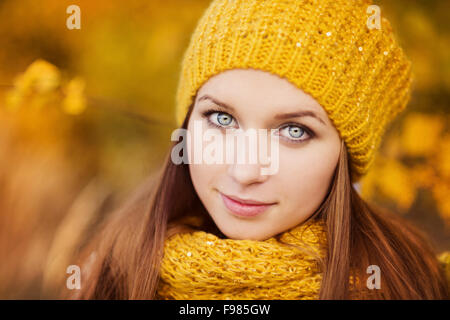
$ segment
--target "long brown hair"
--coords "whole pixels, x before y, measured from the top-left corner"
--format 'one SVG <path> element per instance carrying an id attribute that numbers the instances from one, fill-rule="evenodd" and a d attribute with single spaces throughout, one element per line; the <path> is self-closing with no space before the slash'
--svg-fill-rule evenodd
<path id="1" fill-rule="evenodd" d="M 323 263 L 323 275 L 319 299 L 448 299 L 449 293 L 444 273 L 440 268 L 434 251 L 424 234 L 401 217 L 369 204 L 361 198 L 351 182 L 351 170 L 344 142 L 341 143 L 341 153 L 328 194 L 312 218 L 321 217 L 326 221 L 328 238 L 328 254 Z M 200 228 L 221 237 L 226 238 L 215 225 L 198 197 L 192 184 L 187 164 L 174 165 L 168 154 L 163 169 L 147 179 L 127 202 L 112 215 L 88 245 L 84 247 L 79 256 L 83 279 L 81 288 L 76 295 L 69 295 L 66 290 L 62 296 L 77 299 L 157 299 L 157 287 L 159 279 L 159 267 L 163 252 L 164 239 L 170 234 L 192 230 L 195 226 L 176 222 L 188 214 L 202 216 L 204 223 Z M 368 289 L 364 281 L 369 275 L 365 272 L 370 265 L 377 265 L 381 272 L 381 289 Z M 181 128 L 186 128 L 193 106 L 192 104 Z"/>

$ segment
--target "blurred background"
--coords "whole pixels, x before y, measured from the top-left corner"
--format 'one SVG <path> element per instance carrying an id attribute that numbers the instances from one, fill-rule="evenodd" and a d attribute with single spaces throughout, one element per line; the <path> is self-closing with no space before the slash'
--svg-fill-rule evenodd
<path id="1" fill-rule="evenodd" d="M 83 0 L 0 0 L 0 299 L 56 298 L 58 287 L 65 284 L 67 266 L 71 264 L 74 251 L 94 229 L 144 178 L 161 164 L 170 146 L 170 135 L 175 126 L 173 114 L 176 88 L 182 56 L 197 21 L 208 5 L 210 0 L 129 0 L 125 2 L 100 0 L 93 1 Z M 446 0 L 387 0 L 373 2 L 381 7 L 381 14 L 390 20 L 399 41 L 412 61 L 416 79 L 413 97 L 409 106 L 389 128 L 371 172 L 361 181 L 360 192 L 366 200 L 388 208 L 408 218 L 428 235 L 438 251 L 450 250 L 450 134 L 449 130 L 450 88 L 450 2 Z M 74 3 L 81 8 L 81 29 L 68 30 L 66 8 Z"/>

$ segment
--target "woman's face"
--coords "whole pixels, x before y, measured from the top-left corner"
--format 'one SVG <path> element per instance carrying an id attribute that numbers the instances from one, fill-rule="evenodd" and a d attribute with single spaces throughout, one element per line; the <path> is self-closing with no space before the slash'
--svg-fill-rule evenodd
<path id="1" fill-rule="evenodd" d="M 219 229 L 230 239 L 242 239 L 263 240 L 294 227 L 303 222 L 315 212 L 325 197 L 338 161 L 341 141 L 337 131 L 330 121 L 325 111 L 312 97 L 296 87 L 285 79 L 264 71 L 252 69 L 233 69 L 221 73 L 211 78 L 199 89 L 188 125 L 191 141 L 202 139 L 203 151 L 210 143 L 198 136 L 200 131 L 194 131 L 194 121 L 201 126 L 203 135 L 207 129 L 215 129 L 225 137 L 227 130 L 268 129 L 268 137 L 272 137 L 270 129 L 276 129 L 275 134 L 278 138 L 278 170 L 272 174 L 261 174 L 263 165 L 259 160 L 255 163 L 237 161 L 209 164 L 205 163 L 195 164 L 191 161 L 189 165 L 192 182 L 199 197 Z M 194 143 L 188 143 L 188 151 L 191 157 L 194 151 Z M 250 149 L 246 149 L 247 157 Z"/>

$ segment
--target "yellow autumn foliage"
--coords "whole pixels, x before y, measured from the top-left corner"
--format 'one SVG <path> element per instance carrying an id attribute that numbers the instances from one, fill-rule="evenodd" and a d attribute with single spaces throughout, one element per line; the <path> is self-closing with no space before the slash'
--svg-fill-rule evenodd
<path id="1" fill-rule="evenodd" d="M 28 109 L 33 107 L 40 108 L 53 102 L 61 105 L 63 111 L 69 114 L 75 115 L 83 112 L 87 106 L 87 100 L 84 93 L 85 87 L 85 81 L 80 77 L 76 77 L 68 81 L 62 77 L 59 69 L 52 64 L 42 59 L 38 59 L 31 64 L 24 72 L 16 77 L 13 87 L 6 96 L 6 107 L 10 110 L 16 110 L 23 104 Z"/>
<path id="2" fill-rule="evenodd" d="M 362 180 L 362 196 L 367 199 L 383 198 L 395 204 L 400 212 L 409 210 L 417 195 L 422 190 L 428 190 L 434 199 L 438 213 L 450 229 L 450 135 L 447 128 L 450 121 L 449 117 L 436 114 L 429 114 L 414 112 L 407 115 L 399 131 L 393 131 L 384 138 L 385 142 L 369 173 Z M 405 157 L 409 160 L 404 161 Z"/>
<path id="3" fill-rule="evenodd" d="M 60 71 L 53 65 L 48 62 L 41 59 L 38 59 L 29 66 L 25 71 L 25 72 L 17 76 L 14 81 L 14 88 L 6 95 L 6 103 L 9 108 L 15 110 L 32 94 L 37 94 L 38 98 L 36 105 L 42 106 L 52 93 L 59 87 L 61 79 Z"/>
<path id="4" fill-rule="evenodd" d="M 435 150 L 441 136 L 444 125 L 442 118 L 436 115 L 429 115 L 417 113 L 410 113 L 405 121 L 402 136 L 402 146 L 405 154 L 411 156 L 430 156 Z"/>
<path id="5" fill-rule="evenodd" d="M 377 185 L 377 191 L 382 196 L 395 203 L 402 212 L 409 209 L 414 200 L 416 193 L 416 185 L 411 181 L 408 168 L 399 162 L 391 159 L 381 159 L 382 165 L 377 168 L 376 173 L 375 171 L 371 174 L 372 184 Z M 369 185 L 367 184 L 368 180 L 364 180 L 363 188 L 365 196 L 370 196 L 370 192 L 374 192 L 375 190 L 373 185 L 371 190 Z"/>
<path id="6" fill-rule="evenodd" d="M 441 216 L 446 224 L 446 225 L 450 230 L 450 185 L 447 180 L 447 183 L 443 182 L 438 183 L 433 186 L 432 191 L 434 197 Z"/>
<path id="7" fill-rule="evenodd" d="M 80 77 L 76 77 L 70 81 L 67 85 L 65 89 L 66 95 L 62 103 L 63 109 L 66 113 L 74 115 L 80 114 L 86 109 L 87 105 L 86 99 L 84 95 L 85 82 Z"/>
<path id="8" fill-rule="evenodd" d="M 446 134 L 441 140 L 440 138 L 440 142 L 436 151 L 436 158 L 435 165 L 437 169 L 439 174 L 442 178 L 447 180 L 450 179 L 450 134 Z"/>

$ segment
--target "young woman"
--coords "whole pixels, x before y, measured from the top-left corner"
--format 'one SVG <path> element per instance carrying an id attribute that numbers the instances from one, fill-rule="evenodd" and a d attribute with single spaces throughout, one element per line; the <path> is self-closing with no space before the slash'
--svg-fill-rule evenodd
<path id="1" fill-rule="evenodd" d="M 447 299 L 449 295 L 446 279 L 435 253 L 421 232 L 396 215 L 363 202 L 354 185 L 369 169 L 386 126 L 409 102 L 411 82 L 411 65 L 394 38 L 389 22 L 381 16 L 374 24 L 369 1 L 360 0 L 214 0 L 201 18 L 184 56 L 177 96 L 176 114 L 178 123 L 191 135 L 182 151 L 169 154 L 162 171 L 142 185 L 131 200 L 116 212 L 80 257 L 83 281 L 81 290 L 73 297 L 84 299 Z M 262 174 L 263 163 L 175 161 L 176 155 L 192 159 L 199 145 L 206 148 L 208 144 L 195 129 L 213 130 L 216 138 L 247 129 L 271 129 L 269 139 L 277 138 L 277 169 L 270 174 Z M 244 153 L 247 157 L 253 152 L 247 148 Z"/>

